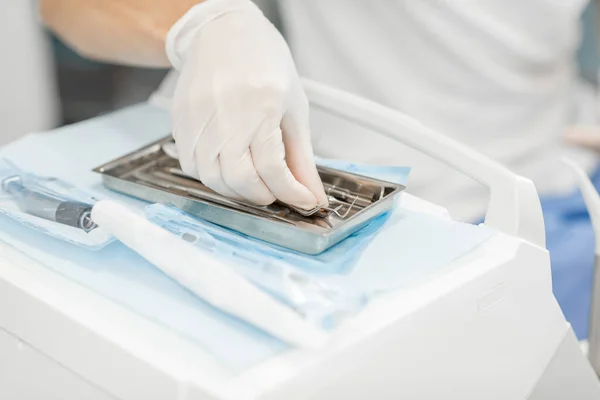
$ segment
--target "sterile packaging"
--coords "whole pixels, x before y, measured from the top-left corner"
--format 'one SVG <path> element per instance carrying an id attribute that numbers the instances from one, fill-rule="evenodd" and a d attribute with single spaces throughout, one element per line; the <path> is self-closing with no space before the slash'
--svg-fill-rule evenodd
<path id="1" fill-rule="evenodd" d="M 366 301 L 360 293 L 349 292 L 342 286 L 338 286 L 327 282 L 329 275 L 343 273 L 342 270 L 351 266 L 360 252 L 389 216 L 381 217 L 346 240 L 317 256 L 306 255 L 289 250 L 258 240 L 194 217 L 172 206 L 156 204 L 146 207 L 146 215 L 149 220 L 201 249 L 209 252 L 227 261 L 235 271 L 251 282 L 293 309 L 308 320 L 323 328 L 331 328 L 331 321 L 359 309 Z"/>
<path id="2" fill-rule="evenodd" d="M 77 245 L 96 250 L 105 246 L 111 242 L 113 238 L 93 223 L 90 215 L 92 207 L 97 200 L 94 196 L 58 178 L 40 176 L 23 171 L 8 159 L 0 159 L 0 214 L 7 216 L 30 228 L 41 232 L 49 236 Z"/>
<path id="3" fill-rule="evenodd" d="M 392 212 L 383 214 L 371 221 L 364 227 L 336 245 L 317 255 L 309 255 L 275 245 L 209 222 L 193 216 L 173 206 L 156 204 L 146 207 L 146 216 L 152 222 L 200 248 L 230 262 L 231 266 L 241 275 L 321 328 L 330 329 L 346 316 L 358 311 L 366 304 L 369 293 L 341 278 L 349 274 L 364 249 L 390 217 Z M 378 177 L 396 183 L 405 183 L 411 168 L 403 167 L 373 167 L 357 165 L 333 160 L 318 159 L 319 164 L 343 170 L 349 170 L 366 175 L 370 172 Z"/>

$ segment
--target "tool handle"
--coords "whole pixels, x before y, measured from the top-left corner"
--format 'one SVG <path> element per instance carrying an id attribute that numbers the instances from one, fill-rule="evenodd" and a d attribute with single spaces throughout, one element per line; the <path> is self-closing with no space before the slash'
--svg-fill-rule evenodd
<path id="1" fill-rule="evenodd" d="M 197 248 L 125 207 L 111 200 L 101 200 L 95 204 L 92 210 L 92 219 L 97 225 L 154 265 L 167 275 L 215 307 L 235 316 L 290 344 L 306 348 L 318 348 L 324 345 L 327 339 L 327 334 L 304 319 L 289 308 L 280 303 L 247 281 L 221 260 L 211 254 Z"/>
<path id="2" fill-rule="evenodd" d="M 443 162 L 452 168 L 468 176 L 489 188 L 490 196 L 485 219 L 485 225 L 503 232 L 509 235 L 521 238 L 539 246 L 545 247 L 545 232 L 541 206 L 537 192 L 532 181 L 513 173 L 505 167 L 471 148 L 429 128 L 409 116 L 376 103 L 336 89 L 305 79 L 303 83 L 312 107 L 319 108 L 329 113 L 377 132 Z"/>

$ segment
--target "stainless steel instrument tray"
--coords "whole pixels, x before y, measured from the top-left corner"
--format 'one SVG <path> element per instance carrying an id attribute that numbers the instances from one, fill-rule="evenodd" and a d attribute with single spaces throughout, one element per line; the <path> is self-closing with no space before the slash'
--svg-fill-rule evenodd
<path id="1" fill-rule="evenodd" d="M 395 197 L 404 190 L 404 186 L 320 166 L 318 170 L 330 200 L 329 210 L 322 210 L 311 216 L 304 216 L 284 204 L 275 203 L 268 206 L 258 206 L 229 199 L 210 190 L 199 181 L 186 176 L 180 169 L 179 162 L 162 149 L 173 144 L 171 137 L 166 137 L 145 147 L 98 167 L 93 171 L 101 174 L 104 185 L 113 190 L 153 203 L 171 204 L 191 214 L 213 223 L 280 246 L 308 254 L 318 254 L 344 239 L 393 207 Z"/>

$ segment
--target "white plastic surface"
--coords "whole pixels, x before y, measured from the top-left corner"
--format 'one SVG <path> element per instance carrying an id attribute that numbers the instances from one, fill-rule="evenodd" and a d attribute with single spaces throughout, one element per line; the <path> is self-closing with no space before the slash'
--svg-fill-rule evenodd
<path id="1" fill-rule="evenodd" d="M 486 225 L 512 236 L 521 238 L 545 249 L 545 231 L 540 202 L 533 182 L 510 172 L 507 168 L 449 137 L 428 128 L 417 121 L 403 114 L 365 99 L 353 95 L 309 80 L 304 80 L 304 85 L 312 107 L 316 107 L 391 138 L 445 163 L 450 167 L 474 179 L 490 189 L 490 198 L 485 220 Z"/>
<path id="2" fill-rule="evenodd" d="M 449 397 L 463 399 L 525 399 L 541 376 L 568 328 L 563 316 L 552 294 L 548 252 L 533 243 L 500 232 L 484 244 L 437 273 L 404 289 L 375 300 L 363 312 L 336 331 L 328 345 L 320 351 L 292 349 L 238 375 L 217 362 L 209 349 L 196 345 L 155 322 L 141 317 L 36 263 L 27 256 L 5 245 L 0 246 L 0 326 L 17 347 L 20 340 L 43 355 L 28 361 L 33 372 L 46 358 L 117 400 L 287 399 L 436 399 Z M 155 137 L 163 126 L 154 123 L 148 126 L 148 106 L 128 111 L 140 118 L 126 118 L 127 124 L 118 124 L 119 118 L 103 122 L 104 126 L 139 135 L 140 129 Z M 367 266 L 395 256 L 393 234 L 380 236 L 385 252 L 366 252 L 360 263 Z M 444 215 L 444 211 L 405 194 L 401 201 L 412 209 Z M 51 392 L 68 400 L 72 385 L 57 378 Z M 10 380 L 37 379 L 26 375 L 28 368 L 7 369 Z M 0 346 L 0 368 L 5 365 L 11 346 Z"/>
<path id="3" fill-rule="evenodd" d="M 263 392 L 274 393 L 267 399 L 399 399 L 447 399 L 449 393 L 456 399 L 525 399 L 562 338 L 567 327 L 549 290 L 549 276 L 544 277 L 544 254 L 527 246 L 521 247 L 510 239 L 499 237 L 482 250 L 462 261 L 463 267 L 404 293 L 400 292 L 380 301 L 346 328 L 354 334 L 339 336 L 335 346 L 316 357 L 295 353 L 272 361 L 243 376 L 240 381 L 262 386 Z"/>
<path id="4" fill-rule="evenodd" d="M 4 247 L 0 264 L 0 326 L 65 368 L 118 399 L 166 399 L 189 400 L 213 398 L 224 399 L 389 399 L 404 398 L 419 399 L 444 398 L 449 392 L 462 399 L 524 399 L 541 374 L 568 327 L 551 293 L 547 253 L 499 233 L 495 238 L 456 262 L 460 267 L 443 272 L 415 286 L 375 301 L 358 317 L 336 332 L 329 346 L 321 351 L 292 350 L 240 375 L 233 375 L 214 361 L 209 352 L 51 272 Z M 55 393 L 68 389 L 64 382 L 56 381 Z M 380 257 L 393 257 L 393 240 L 390 236 L 390 253 Z M 378 258 L 372 256 L 362 262 L 376 263 Z"/>
<path id="5" fill-rule="evenodd" d="M 581 357 L 580 345 L 572 329 L 570 328 L 545 372 L 528 398 L 528 400 L 553 400 L 576 399 L 596 399 L 600 398 L 600 383 L 594 371 L 585 358 Z"/>
<path id="6" fill-rule="evenodd" d="M 0 363 L 0 394 L 3 399 L 18 400 L 35 400 L 39 399 L 48 400 L 115 400 L 115 397 L 109 396 L 100 388 L 94 386 L 82 379 L 78 375 L 59 365 L 55 361 L 36 350 L 26 343 L 0 328 L 0 354 L 11 363 Z M 62 385 L 55 385 L 58 380 Z M 32 378 L 36 380 L 32 385 Z"/>

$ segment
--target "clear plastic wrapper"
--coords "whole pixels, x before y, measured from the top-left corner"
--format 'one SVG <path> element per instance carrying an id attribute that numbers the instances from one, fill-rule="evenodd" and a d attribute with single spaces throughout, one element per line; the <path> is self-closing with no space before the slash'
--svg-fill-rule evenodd
<path id="1" fill-rule="evenodd" d="M 172 206 L 155 204 L 146 207 L 146 215 L 149 220 L 205 251 L 209 251 L 223 259 L 231 261 L 230 265 L 241 275 L 268 293 L 295 310 L 310 321 L 324 328 L 328 328 L 334 325 L 333 321 L 357 310 L 364 305 L 365 300 L 361 294 L 350 292 L 343 287 L 327 281 L 330 276 L 339 274 L 344 261 L 350 263 L 360 249 L 357 242 L 355 251 L 349 251 L 351 246 L 342 243 L 323 253 L 323 257 L 306 255 L 272 245 L 196 218 Z M 326 260 L 337 261 L 331 264 L 337 268 L 334 272 Z M 379 227 L 383 220 L 375 225 Z"/>
<path id="2" fill-rule="evenodd" d="M 39 176 L 25 172 L 7 159 L 0 159 L 0 214 L 7 216 L 30 228 L 34 229 L 52 237 L 77 245 L 92 249 L 100 249 L 112 241 L 112 237 L 100 229 L 93 223 L 90 216 L 93 205 L 97 200 L 94 196 L 66 182 L 56 178 Z"/>

